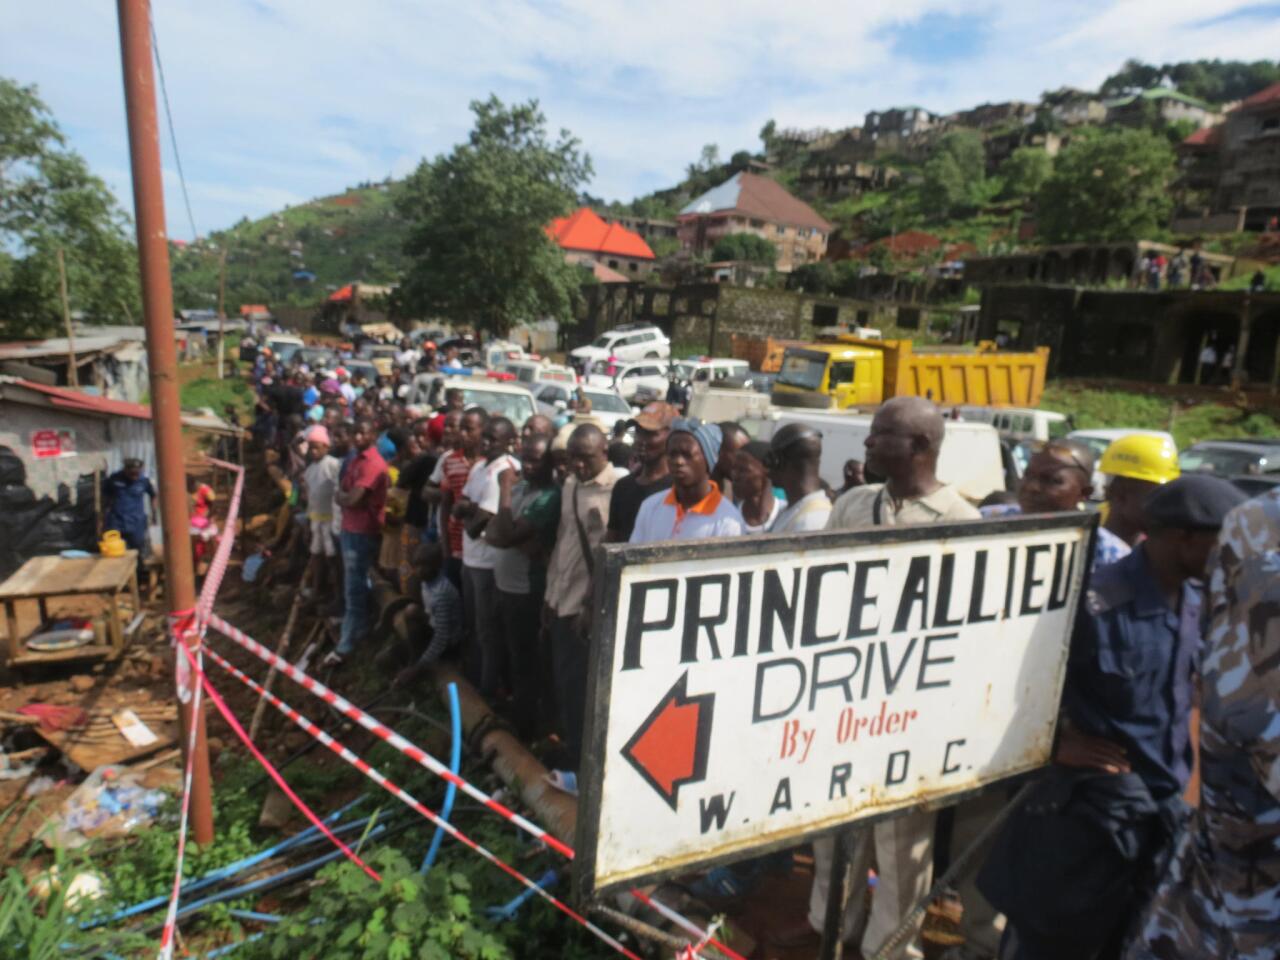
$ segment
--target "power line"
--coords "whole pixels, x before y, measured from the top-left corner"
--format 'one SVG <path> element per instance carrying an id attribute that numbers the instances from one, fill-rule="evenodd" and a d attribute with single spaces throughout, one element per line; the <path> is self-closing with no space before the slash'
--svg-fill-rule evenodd
<path id="1" fill-rule="evenodd" d="M 177 142 L 167 90 L 158 41 L 153 18 L 150 26 L 154 53 L 169 132 L 186 211 L 191 229 L 193 243 L 199 236 L 195 223 Z"/>

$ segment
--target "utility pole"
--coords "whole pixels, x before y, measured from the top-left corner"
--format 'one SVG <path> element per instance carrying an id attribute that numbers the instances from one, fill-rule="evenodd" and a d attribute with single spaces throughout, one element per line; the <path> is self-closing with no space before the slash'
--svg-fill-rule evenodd
<path id="1" fill-rule="evenodd" d="M 219 280 L 217 310 L 219 323 L 217 353 L 217 379 L 221 381 L 224 377 L 225 308 L 225 284 L 227 252 L 224 246 L 220 253 Z"/>
<path id="2" fill-rule="evenodd" d="M 158 470 L 165 562 L 165 589 L 172 624 L 189 622 L 194 613 L 196 597 L 184 468 L 169 254 L 166 233 L 154 72 L 151 44 L 149 0 L 117 0 L 137 233 L 151 393 L 152 418 Z M 186 690 L 181 690 L 184 752 L 194 725 L 196 736 L 190 814 L 194 841 L 203 845 L 214 840 L 209 764 L 203 712 L 192 711 L 193 694 L 199 681 L 191 670 L 178 673 L 188 677 Z"/>
<path id="3" fill-rule="evenodd" d="M 66 335 L 68 343 L 68 380 L 71 387 L 78 388 L 78 374 L 71 316 L 70 312 L 68 290 L 63 249 L 60 246 L 57 250 L 57 261 L 59 273 L 61 302 Z"/>

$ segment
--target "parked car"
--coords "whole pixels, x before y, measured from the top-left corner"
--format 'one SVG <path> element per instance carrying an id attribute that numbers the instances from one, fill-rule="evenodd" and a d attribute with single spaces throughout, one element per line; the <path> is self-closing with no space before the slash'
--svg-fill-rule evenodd
<path id="1" fill-rule="evenodd" d="M 349 372 L 352 382 L 362 377 L 370 387 L 375 384 L 380 374 L 376 366 L 370 361 L 357 358 L 342 361 L 340 365 Z"/>
<path id="2" fill-rule="evenodd" d="M 563 383 L 572 385 L 577 382 L 576 376 L 571 368 L 541 360 L 524 358 L 505 361 L 500 369 L 513 375 L 516 382 L 527 385 L 531 390 L 542 383 Z"/>
<path id="3" fill-rule="evenodd" d="M 371 362 L 382 376 L 391 376 L 394 370 L 395 358 L 400 351 L 399 347 L 395 345 L 367 342 L 362 344 L 357 353 L 357 357 Z"/>
<path id="4" fill-rule="evenodd" d="M 990 423 L 996 428 L 1002 438 L 1016 443 L 1020 441 L 1045 441 L 1065 437 L 1071 428 L 1069 418 L 1062 413 L 1034 408 L 977 406 L 973 405 L 962 405 L 955 408 L 962 420 Z"/>
<path id="5" fill-rule="evenodd" d="M 570 352 L 571 362 L 580 369 L 587 360 L 595 362 L 615 356 L 621 361 L 636 361 L 650 359 L 670 359 L 670 343 L 665 334 L 657 326 L 643 325 L 625 325 L 599 335 L 591 344 L 578 347 Z"/>
<path id="6" fill-rule="evenodd" d="M 1215 440 L 1203 441 L 1194 444 L 1179 455 L 1179 466 L 1183 472 L 1206 472 L 1225 477 L 1240 475 L 1261 475 L 1280 472 L 1280 439 Z"/>
<path id="7" fill-rule="evenodd" d="M 588 385 L 609 389 L 615 389 L 629 402 L 640 392 L 661 397 L 665 396 L 669 381 L 666 362 L 651 360 L 621 365 L 613 376 L 603 373 L 593 373 L 587 380 Z"/>
<path id="8" fill-rule="evenodd" d="M 1234 476 L 1229 478 L 1230 482 L 1246 495 L 1251 498 L 1268 494 L 1280 487 L 1280 473 L 1272 473 L 1270 474 Z"/>
<path id="9" fill-rule="evenodd" d="M 584 397 L 591 402 L 591 412 L 610 432 L 617 422 L 629 420 L 635 415 L 635 411 L 617 391 L 599 388 L 583 387 L 555 383 L 542 385 L 535 393 L 539 413 L 554 418 L 568 409 L 568 401 L 579 389 Z"/>
<path id="10" fill-rule="evenodd" d="M 322 370 L 335 368 L 339 363 L 337 356 L 332 350 L 322 347 L 309 346 L 298 349 L 294 357 L 302 363 L 306 364 L 311 371 L 316 372 Z"/>
<path id="11" fill-rule="evenodd" d="M 1176 449 L 1176 445 L 1172 435 L 1164 431 L 1130 428 L 1108 428 L 1104 429 L 1087 429 L 1075 430 L 1067 434 L 1067 439 L 1080 441 L 1089 447 L 1095 458 L 1095 462 L 1100 461 L 1108 446 L 1116 439 L 1137 434 L 1158 437 L 1166 441 Z M 1104 499 L 1106 479 L 1096 465 L 1093 477 L 1094 499 Z"/>
<path id="12" fill-rule="evenodd" d="M 511 383 L 502 383 L 485 378 L 471 378 L 460 377 L 444 379 L 441 389 L 441 396 L 450 389 L 457 388 L 462 391 L 464 408 L 481 407 L 491 416 L 505 416 L 519 429 L 529 417 L 538 412 L 532 394 L 525 387 Z"/>
<path id="13" fill-rule="evenodd" d="M 688 358 L 675 363 L 672 368 L 672 376 L 676 379 L 685 381 L 695 385 L 749 377 L 751 373 L 750 365 L 747 360 L 701 356 Z"/>

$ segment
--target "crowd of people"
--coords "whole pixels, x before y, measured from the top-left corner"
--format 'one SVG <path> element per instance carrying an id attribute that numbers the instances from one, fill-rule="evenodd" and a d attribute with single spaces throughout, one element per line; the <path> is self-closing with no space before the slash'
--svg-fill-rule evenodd
<path id="1" fill-rule="evenodd" d="M 465 404 L 462 390 L 449 390 L 437 408 L 408 405 L 400 388 L 421 366 L 423 354 L 407 346 L 397 377 L 356 384 L 336 370 L 285 369 L 266 356 L 255 365 L 256 437 L 292 493 L 292 518 L 281 534 L 307 555 L 307 591 L 333 615 L 339 640 L 324 662 L 337 676 L 354 658 L 375 660 L 397 686 L 413 686 L 434 661 L 450 656 L 526 742 L 543 744 L 561 788 L 573 791 L 583 745 L 597 547 L 606 542 L 638 543 L 935 523 L 1087 509 L 1093 492 L 1094 457 L 1087 446 L 1051 441 L 1034 452 L 1018 490 L 974 504 L 936 475 L 945 418 L 927 399 L 898 397 L 878 408 L 866 441 L 866 462 L 849 461 L 837 491 L 820 476 L 823 436 L 817 428 L 791 422 L 756 442 L 737 423 L 699 423 L 670 403 L 651 402 L 612 436 L 583 409 L 559 425 L 537 414 L 521 424 Z M 1090 587 L 1075 622 L 1054 763 L 993 837 L 959 885 L 965 943 L 957 956 L 1023 958 L 1271 958 L 1280 939 L 1280 730 L 1274 664 L 1280 649 L 1276 548 L 1280 533 L 1280 496 L 1247 501 L 1230 484 L 1208 476 L 1178 476 L 1176 460 L 1149 437 L 1119 439 L 1098 465 L 1109 476 L 1107 517 L 1097 532 Z M 914 811 L 846 836 L 854 880 L 842 931 L 870 956 L 931 886 L 937 816 Z M 412 649 L 376 644 L 371 634 L 370 573 L 375 567 L 421 604 L 425 626 Z M 772 937 L 780 947 L 817 941 L 826 911 L 835 839 L 813 843 L 815 866 L 809 913 Z M 967 848 L 1004 808 L 1009 796 L 995 789 L 957 806 L 944 836 L 953 853 Z M 740 864 L 710 872 L 704 889 L 743 895 L 761 874 Z M 1198 763 L 1198 811 L 1183 799 Z M 912 937 L 893 956 L 919 956 L 918 937 Z M 871 895 L 864 884 L 873 863 L 879 878 Z M 1191 720 L 1196 703 L 1202 712 L 1198 739 Z"/>

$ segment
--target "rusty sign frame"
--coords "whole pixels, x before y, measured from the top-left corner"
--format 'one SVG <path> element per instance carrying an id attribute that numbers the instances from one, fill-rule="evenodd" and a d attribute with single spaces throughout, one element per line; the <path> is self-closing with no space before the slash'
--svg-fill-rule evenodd
<path id="1" fill-rule="evenodd" d="M 1076 529 L 1084 534 L 1084 560 L 1075 573 L 1066 614 L 1064 645 L 1069 645 L 1079 604 L 1088 585 L 1100 517 L 1094 512 L 1022 515 L 927 525 L 892 526 L 795 534 L 760 535 L 744 538 L 677 541 L 643 544 L 603 544 L 596 550 L 592 629 L 587 680 L 585 724 L 576 825 L 573 889 L 575 897 L 582 904 L 631 887 L 791 848 L 814 839 L 847 831 L 851 824 L 863 826 L 902 816 L 916 809 L 935 809 L 952 805 L 1011 784 L 1044 767 L 1043 763 L 1017 770 L 977 786 L 930 798 L 920 804 L 859 816 L 766 840 L 755 846 L 654 867 L 642 875 L 597 885 L 596 875 L 609 706 L 617 637 L 616 627 L 623 569 L 628 566 L 695 559 L 709 561 L 758 553 L 767 547 L 771 553 L 785 553 L 788 548 L 810 550 L 961 539 L 977 539 L 987 535 Z M 1065 683 L 1066 655 L 1057 682 L 1058 703 Z M 1050 756 L 1059 732 L 1055 721 Z"/>

